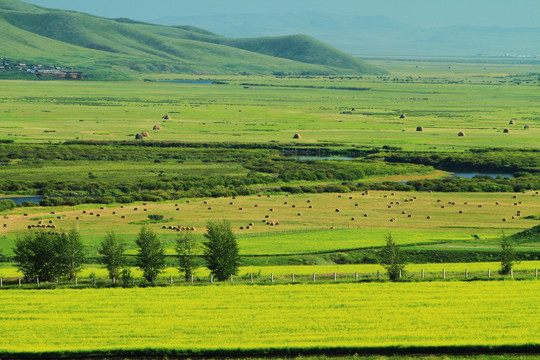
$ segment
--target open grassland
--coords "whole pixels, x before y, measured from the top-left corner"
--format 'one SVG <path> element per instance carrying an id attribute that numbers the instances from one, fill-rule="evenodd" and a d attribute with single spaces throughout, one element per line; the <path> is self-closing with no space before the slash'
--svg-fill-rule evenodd
<path id="1" fill-rule="evenodd" d="M 506 347 L 504 350 L 539 347 L 540 313 L 536 303 L 540 286 L 537 281 L 473 283 L 406 283 L 318 285 L 234 286 L 129 289 L 12 291 L 0 291 L 1 322 L 0 335 L 5 340 L 0 345 L 0 353 L 86 352 L 90 353 L 114 350 L 126 352 L 147 349 L 172 354 L 176 352 L 194 355 L 214 351 L 236 351 L 259 350 L 269 354 L 286 349 L 329 352 L 345 349 L 346 353 L 367 352 L 374 348 L 398 348 L 420 353 L 422 348 L 431 348 L 430 352 L 436 352 L 438 348 L 458 354 L 462 348 Z"/>
<path id="2" fill-rule="evenodd" d="M 408 149 L 464 150 L 473 147 L 536 147 L 540 129 L 540 109 L 531 84 L 519 84 L 502 82 L 498 73 L 492 73 L 492 83 L 470 84 L 430 83 L 426 81 L 408 81 L 406 77 L 369 77 L 295 79 L 264 77 L 242 77 L 218 78 L 223 84 L 194 84 L 142 82 L 111 83 L 79 82 L 1 81 L 9 91 L 2 94 L 0 106 L 0 122 L 1 138 L 24 142 L 39 142 L 73 140 L 133 140 L 136 134 L 145 131 L 150 132 L 150 138 L 145 140 L 269 142 L 289 143 L 296 132 L 303 136 L 298 142 L 310 144 L 322 143 L 373 146 L 393 145 Z M 161 117 L 169 112 L 173 120 L 162 121 Z M 502 134 L 503 128 L 510 128 L 511 134 Z M 464 131 L 467 137 L 457 137 L 458 131 Z M 417 126 L 423 126 L 424 132 L 415 131 Z M 158 123 L 161 131 L 151 131 Z M 400 113 L 406 113 L 406 119 L 399 119 Z"/>
<path id="3" fill-rule="evenodd" d="M 518 193 L 437 193 L 370 191 L 369 193 L 327 194 L 266 195 L 229 198 L 195 199 L 172 202 L 122 205 L 83 205 L 71 207 L 51 207 L 16 208 L 2 220 L 6 225 L 6 238 L 0 238 L 0 246 L 9 254 L 16 238 L 27 230 L 28 226 L 43 224 L 57 227 L 53 230 L 78 228 L 88 248 L 94 250 L 108 232 L 115 230 L 131 247 L 141 226 L 145 225 L 154 230 L 168 247 L 172 247 L 172 242 L 179 232 L 168 227 L 184 227 L 197 234 L 205 232 L 206 221 L 214 219 L 225 219 L 230 221 L 235 232 L 239 237 L 241 255 L 273 255 L 300 254 L 379 247 L 383 245 L 386 234 L 392 233 L 398 243 L 443 249 L 495 250 L 499 248 L 498 240 L 503 232 L 510 235 L 538 224 L 538 220 L 525 219 L 528 215 L 540 215 L 540 202 L 535 192 Z M 515 244 L 519 250 L 538 249 L 538 243 L 533 241 Z M 147 215 L 163 215 L 164 220 L 160 222 L 150 222 Z"/>

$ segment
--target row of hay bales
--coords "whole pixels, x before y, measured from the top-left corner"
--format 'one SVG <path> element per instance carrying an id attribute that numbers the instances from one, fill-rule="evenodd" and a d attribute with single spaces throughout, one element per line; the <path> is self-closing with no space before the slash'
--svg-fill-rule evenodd
<path id="1" fill-rule="evenodd" d="M 418 126 L 416 129 L 417 132 L 423 132 L 424 130 L 425 129 L 421 126 Z M 461 131 L 457 133 L 459 137 L 464 137 L 466 136 L 465 132 Z M 503 133 L 510 133 L 511 131 L 510 129 L 506 128 L 503 131 Z M 529 129 L 530 128 L 527 124 L 525 127 L 525 129 Z"/>

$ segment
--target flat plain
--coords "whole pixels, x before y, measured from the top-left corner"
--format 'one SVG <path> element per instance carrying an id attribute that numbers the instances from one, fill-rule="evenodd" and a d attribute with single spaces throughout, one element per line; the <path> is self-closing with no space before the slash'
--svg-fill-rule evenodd
<path id="1" fill-rule="evenodd" d="M 540 212 L 539 189 L 503 192 L 403 191 L 394 189 L 342 192 L 288 193 L 279 187 L 338 186 L 346 182 L 336 178 L 289 180 L 245 164 L 260 159 L 292 158 L 300 166 L 304 162 L 293 153 L 302 148 L 369 151 L 384 148 L 422 153 L 469 154 L 471 150 L 490 152 L 495 147 L 529 155 L 534 180 L 540 129 L 540 104 L 536 90 L 539 82 L 534 65 L 422 59 L 374 59 L 375 64 L 388 68 L 392 75 L 327 77 L 186 76 L 151 76 L 144 82 L 1 81 L 0 110 L 0 137 L 2 150 L 9 153 L 29 149 L 36 153 L 1 157 L 1 181 L 12 181 L 14 188 L 5 195 L 40 195 L 34 187 L 30 194 L 16 183 L 98 183 L 92 196 L 119 196 L 121 187 L 187 179 L 193 183 L 219 178 L 274 177 L 273 181 L 241 185 L 247 195 L 171 197 L 172 191 L 159 201 L 138 201 L 123 203 L 20 207 L 2 212 L 5 236 L 0 237 L 0 254 L 9 260 L 0 264 L 0 277 L 13 280 L 20 276 L 11 260 L 15 240 L 34 225 L 54 225 L 57 231 L 80 230 L 90 262 L 81 273 L 81 288 L 36 289 L 33 285 L 0 290 L 0 339 L 0 354 L 70 354 L 78 356 L 171 355 L 236 355 L 361 354 L 382 349 L 380 353 L 486 353 L 477 357 L 486 360 L 494 352 L 538 352 L 538 283 L 532 275 L 538 266 L 539 239 L 522 237 L 515 245 L 518 252 L 533 254 L 531 260 L 515 264 L 516 279 L 496 275 L 498 259 L 484 255 L 498 252 L 501 235 L 512 236 L 537 225 Z M 222 282 L 211 286 L 165 286 L 168 276 L 178 277 L 172 244 L 184 226 L 201 239 L 207 220 L 229 220 L 237 236 L 244 262 L 234 287 Z M 91 276 L 107 277 L 96 250 L 105 235 L 113 229 L 127 244 L 130 259 L 136 253 L 135 236 L 144 224 L 156 232 L 166 249 L 168 266 L 157 287 L 88 289 Z M 408 252 L 453 252 L 459 255 L 452 262 L 408 264 L 404 283 L 376 282 L 373 273 L 384 270 L 376 263 L 338 263 L 351 253 L 378 252 L 389 233 Z M 387 164 L 381 158 L 366 156 L 346 163 L 376 171 L 353 180 L 359 184 L 389 186 L 386 181 L 445 180 L 451 172 L 418 164 Z M 189 150 L 162 148 L 134 144 L 136 134 L 149 133 L 143 144 L 187 143 Z M 466 268 L 476 280 L 486 280 L 486 269 L 494 271 L 491 281 L 440 281 L 443 268 L 451 280 L 462 280 Z M 100 154 L 91 150 L 86 158 L 78 160 L 76 152 L 96 146 L 88 142 L 105 142 Z M 158 82 L 166 80 L 213 80 L 212 84 Z M 323 156 L 305 161 L 337 167 Z M 314 272 L 326 280 L 313 284 L 308 281 Z M 366 282 L 354 283 L 351 275 L 358 271 Z M 249 274 L 256 275 L 259 285 L 249 285 Z M 426 271 L 427 282 L 417 281 L 422 268 Z M 209 274 L 203 267 L 196 275 L 205 280 Z M 148 215 L 163 215 L 163 221 L 150 221 Z M 461 261 L 467 253 L 478 260 Z M 276 284 L 269 284 L 269 275 L 276 275 Z M 340 276 L 336 285 L 332 280 L 333 272 Z M 297 284 L 288 280 L 295 272 Z M 41 189 L 49 196 L 56 190 Z"/>

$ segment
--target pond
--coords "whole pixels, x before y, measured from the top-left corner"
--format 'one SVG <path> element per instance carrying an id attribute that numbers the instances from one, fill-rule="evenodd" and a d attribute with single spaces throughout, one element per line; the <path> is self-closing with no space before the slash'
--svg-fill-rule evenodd
<path id="1" fill-rule="evenodd" d="M 43 196 L 19 196 L 17 197 L 0 197 L 0 200 L 12 200 L 16 203 L 14 204 L 21 204 L 26 201 L 29 201 L 37 203 L 38 202 L 44 198 Z"/>
<path id="2" fill-rule="evenodd" d="M 466 173 L 457 172 L 452 174 L 454 175 L 452 176 L 463 178 L 472 178 L 476 176 L 487 176 L 493 178 L 501 177 L 506 178 L 510 177 L 511 179 L 513 176 L 513 174 L 507 174 L 487 173 L 480 173 L 476 172 Z"/>
<path id="3" fill-rule="evenodd" d="M 308 156 L 296 156 L 295 159 L 300 160 L 331 160 L 350 161 L 355 159 L 351 157 L 328 157 Z"/>
<path id="4" fill-rule="evenodd" d="M 160 83 L 170 83 L 189 84 L 211 84 L 215 83 L 211 80 L 166 80 L 162 81 L 157 81 Z"/>

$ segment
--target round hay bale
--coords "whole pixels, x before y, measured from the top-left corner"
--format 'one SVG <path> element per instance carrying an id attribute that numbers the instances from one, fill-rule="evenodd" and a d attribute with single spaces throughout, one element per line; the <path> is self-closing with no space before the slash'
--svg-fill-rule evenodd
<path id="1" fill-rule="evenodd" d="M 402 113 L 399 118 L 401 119 L 405 119 L 406 117 L 407 116 L 403 113 Z"/>
<path id="2" fill-rule="evenodd" d="M 462 131 L 461 130 L 458 134 L 458 137 L 464 137 L 467 135 Z"/>
<path id="3" fill-rule="evenodd" d="M 149 136 L 148 132 L 143 132 L 140 134 L 144 137 L 143 138 L 149 137 Z"/>
<path id="4" fill-rule="evenodd" d="M 293 139 L 301 139 L 302 138 L 300 134 L 296 133 L 295 135 L 294 133 Z"/>
<path id="5" fill-rule="evenodd" d="M 510 133 L 510 129 L 506 128 L 503 130 L 503 133 Z"/>
<path id="6" fill-rule="evenodd" d="M 530 126 L 529 125 L 525 125 L 524 128 L 525 129 L 530 129 Z"/>
<path id="7" fill-rule="evenodd" d="M 137 140 L 141 140 L 143 139 L 143 135 L 138 133 L 138 134 L 135 135 L 135 139 Z"/>
<path id="8" fill-rule="evenodd" d="M 170 120 L 173 118 L 168 114 L 167 114 L 161 118 L 164 120 Z"/>
<path id="9" fill-rule="evenodd" d="M 515 124 L 514 120 L 511 120 L 509 123 L 509 125 L 514 125 Z"/>
<path id="10" fill-rule="evenodd" d="M 302 213 L 299 213 L 296 215 L 301 216 L 302 216 Z"/>
<path id="11" fill-rule="evenodd" d="M 342 210 L 338 209 L 335 209 L 335 212 L 340 212 Z"/>
<path id="12" fill-rule="evenodd" d="M 158 124 L 157 124 L 153 126 L 153 130 L 156 131 L 157 131 L 161 130 L 161 126 Z"/>
<path id="13" fill-rule="evenodd" d="M 416 130 L 417 132 L 421 132 L 424 131 L 423 127 L 421 126 L 417 126 Z"/>

